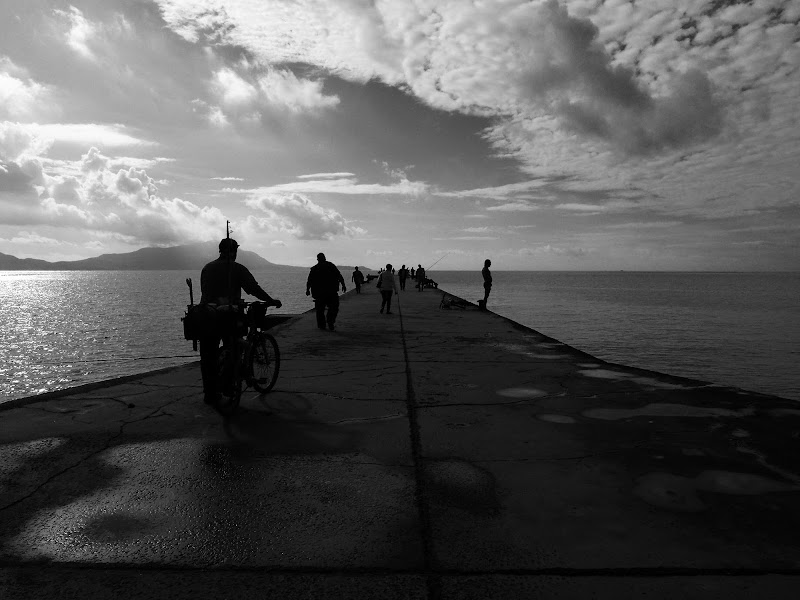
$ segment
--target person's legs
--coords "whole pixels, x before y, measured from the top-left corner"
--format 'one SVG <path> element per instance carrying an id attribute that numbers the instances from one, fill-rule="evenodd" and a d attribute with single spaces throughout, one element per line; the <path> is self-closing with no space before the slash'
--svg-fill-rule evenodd
<path id="1" fill-rule="evenodd" d="M 339 309 L 339 299 L 338 294 L 334 294 L 326 299 L 328 307 L 327 317 L 327 321 L 329 329 L 333 330 L 338 313 Z"/>
<path id="2" fill-rule="evenodd" d="M 325 308 L 326 304 L 324 298 L 319 298 L 314 300 L 315 304 L 317 325 L 319 329 L 325 329 Z"/>
<path id="3" fill-rule="evenodd" d="M 393 292 L 391 290 L 384 293 L 386 293 L 386 305 L 387 311 L 386 309 L 387 314 L 391 314 L 391 308 L 392 296 Z"/>
<path id="4" fill-rule="evenodd" d="M 484 297 L 484 305 L 488 300 L 488 299 L 491 289 L 491 285 L 486 283 L 484 285 L 485 292 Z"/>
<path id="5" fill-rule="evenodd" d="M 211 337 L 200 338 L 200 357 L 201 375 L 203 384 L 204 398 L 205 402 L 214 402 L 217 391 L 217 366 L 220 337 Z"/>
<path id="6" fill-rule="evenodd" d="M 387 298 L 388 292 L 384 290 L 381 290 L 381 300 L 382 298 L 381 304 L 380 313 L 383 313 L 387 305 Z"/>

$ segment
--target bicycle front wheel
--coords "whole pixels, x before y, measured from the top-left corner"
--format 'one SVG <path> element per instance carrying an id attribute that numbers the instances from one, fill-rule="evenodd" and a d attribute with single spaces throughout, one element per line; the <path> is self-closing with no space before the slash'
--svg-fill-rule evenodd
<path id="1" fill-rule="evenodd" d="M 278 377 L 280 366 L 280 352 L 275 338 L 271 335 L 267 333 L 261 333 L 255 338 L 250 355 L 250 372 L 252 375 L 251 384 L 254 389 L 261 393 L 269 392 L 273 387 Z"/>

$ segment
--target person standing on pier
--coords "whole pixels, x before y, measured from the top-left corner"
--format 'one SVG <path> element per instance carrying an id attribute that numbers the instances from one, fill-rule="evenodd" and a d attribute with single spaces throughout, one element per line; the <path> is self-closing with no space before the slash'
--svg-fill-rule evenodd
<path id="1" fill-rule="evenodd" d="M 486 259 L 482 270 L 484 293 L 484 297 L 482 303 L 483 304 L 479 303 L 480 307 L 486 310 L 486 305 L 491 291 L 492 285 L 492 276 L 489 268 L 491 265 L 491 261 L 488 259 Z"/>
<path id="2" fill-rule="evenodd" d="M 260 287 L 254 277 L 244 265 L 235 262 L 239 245 L 234 239 L 227 237 L 219 243 L 219 258 L 206 264 L 201 271 L 201 305 L 213 305 L 220 306 L 236 304 L 242 299 L 242 291 L 279 308 L 283 305 L 280 300 L 274 299 Z M 200 362 L 204 393 L 204 401 L 209 404 L 215 404 L 217 400 L 217 365 L 220 342 L 224 333 L 221 327 L 210 327 L 208 332 L 200 337 Z"/>
<path id="3" fill-rule="evenodd" d="M 404 264 L 398 272 L 398 276 L 400 285 L 400 290 L 405 290 L 405 283 L 407 278 L 409 274 L 408 270 Z"/>
<path id="4" fill-rule="evenodd" d="M 419 264 L 416 271 L 417 287 L 419 292 L 423 291 L 425 284 L 425 269 L 421 267 L 421 264 Z"/>
<path id="5" fill-rule="evenodd" d="M 327 321 L 328 330 L 334 331 L 339 308 L 338 290 L 341 284 L 342 293 L 346 291 L 345 282 L 338 268 L 331 262 L 327 261 L 324 253 L 318 253 L 317 258 L 318 264 L 311 267 L 307 282 L 306 296 L 311 295 L 315 301 L 317 324 L 318 328 L 325 330 Z M 325 310 L 327 307 L 327 316 Z"/>
<path id="6" fill-rule="evenodd" d="M 364 281 L 364 277 L 363 273 L 359 269 L 357 265 L 351 277 L 351 279 L 354 283 L 357 294 L 360 294 L 361 285 L 362 285 Z"/>
<path id="7" fill-rule="evenodd" d="M 380 290 L 382 298 L 380 313 L 384 313 L 384 306 L 386 309 L 386 314 L 393 314 L 391 311 L 391 307 L 392 295 L 398 295 L 398 289 L 395 280 L 395 275 L 391 264 L 387 264 L 386 269 L 380 276 L 377 286 Z"/>

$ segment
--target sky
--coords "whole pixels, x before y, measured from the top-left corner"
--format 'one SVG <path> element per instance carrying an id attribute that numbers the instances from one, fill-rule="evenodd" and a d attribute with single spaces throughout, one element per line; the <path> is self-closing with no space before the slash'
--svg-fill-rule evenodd
<path id="1" fill-rule="evenodd" d="M 20 257 L 65 260 L 224 238 L 227 220 L 242 247 L 280 264 L 312 265 L 321 250 L 335 263 L 370 266 L 432 264 L 443 270 L 480 269 L 489 257 L 495 270 L 800 270 L 800 0 L 115 0 L 0 2 L 0 252 Z"/>

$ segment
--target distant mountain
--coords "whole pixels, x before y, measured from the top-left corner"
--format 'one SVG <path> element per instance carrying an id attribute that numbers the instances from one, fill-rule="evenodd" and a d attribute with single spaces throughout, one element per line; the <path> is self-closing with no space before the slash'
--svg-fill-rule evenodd
<path id="1" fill-rule="evenodd" d="M 80 260 L 53 262 L 35 259 L 22 259 L 6 254 L 0 253 L 0 270 L 184 270 L 199 271 L 208 262 L 219 256 L 218 242 L 209 242 L 162 248 L 150 247 L 140 249 L 130 253 L 104 254 L 97 257 Z M 236 261 L 243 264 L 251 270 L 300 270 L 307 271 L 308 267 L 298 267 L 273 263 L 251 251 L 239 250 Z"/>
<path id="2" fill-rule="evenodd" d="M 152 247 L 144 248 L 128 253 L 104 254 L 97 257 L 80 260 L 51 262 L 37 259 L 21 259 L 11 255 L 0 253 L 0 271 L 17 270 L 173 270 L 200 271 L 205 264 L 219 256 L 218 242 L 207 242 L 162 248 Z M 237 255 L 237 261 L 252 271 L 264 271 L 283 272 L 300 271 L 307 272 L 313 263 L 301 267 L 272 263 L 254 252 L 240 249 Z M 351 272 L 354 267 L 337 265 L 349 286 Z M 368 267 L 358 267 L 367 274 L 374 271 Z"/>

